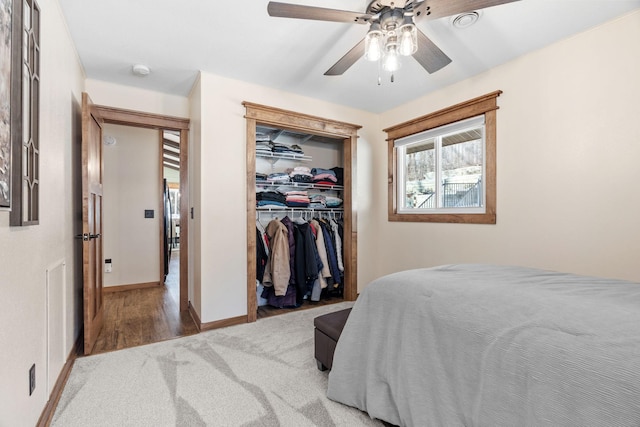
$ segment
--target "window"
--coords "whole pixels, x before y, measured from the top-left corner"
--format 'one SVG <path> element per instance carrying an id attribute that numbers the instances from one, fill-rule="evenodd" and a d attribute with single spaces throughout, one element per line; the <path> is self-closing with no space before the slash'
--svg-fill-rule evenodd
<path id="1" fill-rule="evenodd" d="M 495 207 L 495 152 L 496 142 L 495 134 L 496 98 L 502 92 L 498 91 L 387 129 L 389 146 L 389 221 L 400 221 L 479 223 L 495 224 L 496 220 Z"/>

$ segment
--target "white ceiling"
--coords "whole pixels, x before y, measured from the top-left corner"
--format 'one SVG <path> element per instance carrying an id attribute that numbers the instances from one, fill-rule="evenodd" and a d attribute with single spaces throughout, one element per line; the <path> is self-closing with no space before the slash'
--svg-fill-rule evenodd
<path id="1" fill-rule="evenodd" d="M 366 34 L 368 26 L 364 25 L 270 17 L 267 13 L 267 0 L 226 1 L 220 0 L 59 0 L 71 34 L 88 78 L 184 96 L 188 95 L 199 70 L 378 113 L 390 109 L 438 89 L 480 73 L 523 54 L 540 48 L 640 7 L 640 0 L 523 0 L 482 10 L 480 19 L 474 26 L 462 30 L 451 27 L 451 18 L 419 21 L 418 27 L 452 59 L 452 63 L 434 74 L 428 74 L 413 58 L 403 58 L 402 68 L 395 74 L 395 82 L 391 83 L 387 74 L 382 73 L 382 84 L 378 85 L 378 66 L 362 58 L 341 76 L 323 76 L 325 72 Z M 280 0 L 285 2 L 361 12 L 365 10 L 367 0 Z M 132 75 L 132 66 L 140 62 L 151 68 L 151 74 L 143 78 Z M 621 54 L 630 50 L 620 49 Z"/>

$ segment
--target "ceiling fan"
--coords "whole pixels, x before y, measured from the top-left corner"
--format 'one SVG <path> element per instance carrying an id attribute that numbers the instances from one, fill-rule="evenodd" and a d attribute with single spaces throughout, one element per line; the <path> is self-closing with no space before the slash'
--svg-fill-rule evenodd
<path id="1" fill-rule="evenodd" d="M 328 75 L 341 75 L 363 56 L 372 61 L 381 61 L 384 69 L 393 73 L 399 67 L 399 56 L 413 56 L 427 72 L 434 73 L 450 63 L 451 59 L 422 32 L 416 27 L 415 22 L 421 19 L 430 20 L 461 14 L 489 7 L 512 2 L 518 0 L 366 0 L 368 4 L 364 13 L 269 1 L 267 10 L 270 16 L 362 24 L 369 24 L 368 34 L 328 70 L 323 74 Z"/>

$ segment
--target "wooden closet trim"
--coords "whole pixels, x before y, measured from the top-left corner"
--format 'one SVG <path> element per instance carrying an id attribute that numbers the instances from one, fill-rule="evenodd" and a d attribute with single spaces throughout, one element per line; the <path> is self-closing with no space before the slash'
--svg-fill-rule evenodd
<path id="1" fill-rule="evenodd" d="M 356 182 L 356 156 L 357 132 L 362 126 L 248 102 L 242 102 L 246 109 L 246 149 L 247 161 L 246 165 L 247 195 L 247 322 L 257 321 L 256 270 L 256 201 L 255 188 L 256 160 L 255 149 L 256 125 L 272 126 L 286 130 L 295 131 L 342 140 L 344 164 L 344 239 L 343 243 L 345 276 L 344 293 L 344 301 L 354 301 L 357 297 L 357 220 L 356 205 L 353 199 L 353 192 Z"/>

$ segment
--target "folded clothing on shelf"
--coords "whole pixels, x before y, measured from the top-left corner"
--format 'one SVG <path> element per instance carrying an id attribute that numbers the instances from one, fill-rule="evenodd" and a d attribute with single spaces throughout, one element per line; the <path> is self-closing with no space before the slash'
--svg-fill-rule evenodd
<path id="1" fill-rule="evenodd" d="M 344 168 L 340 167 L 334 167 L 330 169 L 335 173 L 337 180 L 336 184 L 341 186 L 344 185 Z"/>
<path id="2" fill-rule="evenodd" d="M 336 176 L 335 172 L 331 169 L 326 169 L 314 167 L 310 171 L 313 175 L 328 174 L 335 176 Z"/>
<path id="3" fill-rule="evenodd" d="M 319 209 L 326 208 L 326 196 L 319 194 L 314 194 L 310 195 L 310 203 L 309 207 Z"/>
<path id="4" fill-rule="evenodd" d="M 260 132 L 257 132 L 256 135 L 256 142 L 270 142 L 271 138 L 269 134 L 264 133 Z"/>
<path id="5" fill-rule="evenodd" d="M 270 145 L 268 144 L 264 144 L 260 143 L 256 145 L 256 153 L 259 154 L 268 154 L 272 153 L 272 149 Z"/>
<path id="6" fill-rule="evenodd" d="M 276 201 L 265 200 L 261 201 L 257 201 L 257 207 L 264 208 L 283 208 L 288 206 L 284 203 L 278 202 Z"/>
<path id="7" fill-rule="evenodd" d="M 267 180 L 273 182 L 289 182 L 290 178 L 289 174 L 282 172 L 275 172 L 277 173 L 272 173 L 268 175 Z"/>
<path id="8" fill-rule="evenodd" d="M 336 185 L 338 180 L 334 171 L 330 169 L 316 168 L 309 170 L 313 177 L 311 181 L 315 184 L 322 185 Z"/>
<path id="9" fill-rule="evenodd" d="M 305 154 L 304 153 L 300 146 L 296 145 L 288 145 L 280 143 L 275 142 L 271 142 L 271 146 L 273 153 L 286 154 L 297 155 L 301 156 Z"/>
<path id="10" fill-rule="evenodd" d="M 341 198 L 333 196 L 326 196 L 326 204 L 327 208 L 331 208 L 338 207 L 342 205 L 343 201 Z"/>
<path id="11" fill-rule="evenodd" d="M 307 183 L 313 183 L 313 176 L 311 173 L 311 169 L 307 167 L 303 166 L 298 166 L 292 169 L 287 169 L 287 170 L 292 181 L 296 182 Z"/>
<path id="12" fill-rule="evenodd" d="M 260 191 L 256 193 L 256 200 L 259 202 L 264 201 L 275 202 L 284 204 L 286 201 L 286 197 L 285 195 L 275 191 Z"/>

